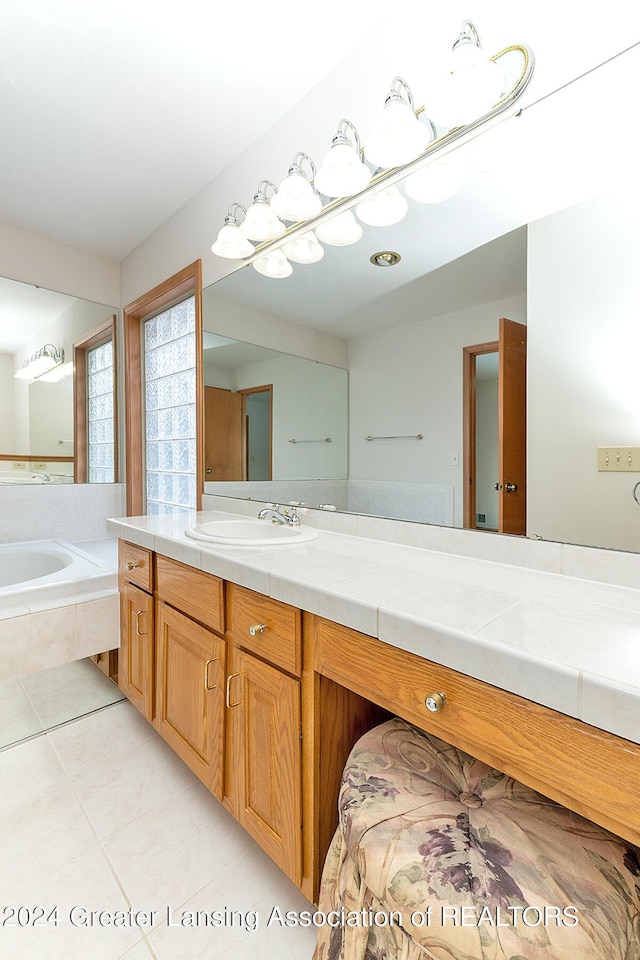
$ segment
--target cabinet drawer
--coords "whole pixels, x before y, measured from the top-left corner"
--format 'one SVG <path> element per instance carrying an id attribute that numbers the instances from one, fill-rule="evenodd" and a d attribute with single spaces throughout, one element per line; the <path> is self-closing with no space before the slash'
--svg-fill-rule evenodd
<path id="1" fill-rule="evenodd" d="M 519 696 L 331 622 L 314 618 L 316 649 L 316 671 L 517 779 L 591 820 L 637 844 L 640 840 L 636 806 L 628 799 L 640 792 L 640 746 Z M 424 704 L 427 695 L 444 692 L 446 701 L 441 713 L 431 713 Z"/>
<path id="2" fill-rule="evenodd" d="M 153 588 L 152 571 L 152 552 L 145 548 L 127 542 L 119 539 L 118 577 L 121 582 L 130 582 L 148 592 L 152 592 Z"/>
<path id="3" fill-rule="evenodd" d="M 224 581 L 217 577 L 160 555 L 156 555 L 156 591 L 158 598 L 162 600 L 218 633 L 224 633 Z"/>
<path id="4" fill-rule="evenodd" d="M 298 609 L 230 583 L 227 586 L 227 622 L 228 630 L 236 643 L 273 664 L 297 676 L 301 674 L 301 615 Z"/>

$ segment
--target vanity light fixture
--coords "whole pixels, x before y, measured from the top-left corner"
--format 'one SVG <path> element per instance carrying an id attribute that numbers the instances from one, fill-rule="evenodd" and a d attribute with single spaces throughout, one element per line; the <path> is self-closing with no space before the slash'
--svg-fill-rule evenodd
<path id="1" fill-rule="evenodd" d="M 347 210 L 337 214 L 316 227 L 316 236 L 324 243 L 331 246 L 345 246 L 350 245 L 360 240 L 363 234 L 362 227 L 357 222 L 351 210 Z"/>
<path id="2" fill-rule="evenodd" d="M 352 205 L 363 222 L 380 227 L 400 221 L 405 212 L 406 201 L 395 185 L 404 182 L 406 196 L 421 203 L 434 203 L 448 198 L 463 186 L 467 162 L 461 149 L 517 111 L 511 109 L 526 88 L 533 74 L 534 58 L 529 46 L 512 44 L 490 58 L 483 53 L 477 32 L 471 20 L 465 20 L 453 46 L 451 71 L 444 77 L 443 91 L 430 90 L 428 120 L 422 107 L 415 111 L 410 87 L 401 77 L 395 76 L 387 100 L 363 153 L 356 128 L 348 119 L 341 120 L 331 147 L 318 172 L 308 154 L 297 153 L 285 179 L 269 203 L 279 220 L 289 222 L 281 236 L 252 245 L 239 229 L 235 214 L 243 205 L 232 204 L 212 250 L 216 255 L 254 265 L 260 274 L 280 278 L 292 274 L 292 267 L 283 251 L 285 244 L 294 255 L 322 257 L 309 236 L 298 246 L 292 242 L 313 230 L 319 242 L 336 246 L 353 244 L 362 237 L 362 228 L 353 215 Z M 302 171 L 302 164 L 308 163 L 312 178 Z"/>
<path id="3" fill-rule="evenodd" d="M 357 130 L 351 121 L 342 118 L 330 149 L 324 159 L 315 179 L 317 190 L 328 198 L 348 197 L 357 194 L 366 188 L 371 178 L 371 171 L 361 158 L 360 140 Z"/>
<path id="4" fill-rule="evenodd" d="M 314 232 L 310 230 L 295 237 L 283 245 L 281 249 L 288 259 L 301 264 L 314 263 L 322 259 L 324 255 L 324 249 L 318 241 Z"/>
<path id="5" fill-rule="evenodd" d="M 267 198 L 266 191 L 270 186 L 277 195 L 277 189 L 271 181 L 263 180 L 259 185 L 243 221 L 239 226 L 240 232 L 248 239 L 260 242 L 280 238 L 286 231 L 286 226 L 278 217 L 273 207 Z"/>
<path id="6" fill-rule="evenodd" d="M 429 121 L 422 123 L 416 114 L 410 88 L 404 79 L 398 76 L 393 79 L 391 89 L 386 99 L 384 107 L 364 145 L 364 150 L 367 160 L 374 165 L 385 169 L 402 165 L 413 160 L 421 154 L 436 136 L 435 129 Z"/>
<path id="7" fill-rule="evenodd" d="M 319 214 L 322 208 L 322 200 L 312 185 L 316 176 L 316 169 L 313 161 L 306 153 L 300 152 L 295 155 L 286 177 L 271 200 L 271 207 L 280 219 L 295 222 L 306 221 Z M 302 164 L 305 160 L 311 169 L 311 181 L 303 174 Z"/>
<path id="8" fill-rule="evenodd" d="M 51 344 L 46 344 L 37 351 L 30 357 L 24 361 L 14 375 L 17 379 L 35 380 L 64 363 L 64 352 L 62 348 L 57 348 Z"/>
<path id="9" fill-rule="evenodd" d="M 269 278 L 278 279 L 286 278 L 292 274 L 293 270 L 291 264 L 281 249 L 276 249 L 270 251 L 260 258 L 255 260 L 252 265 L 257 272 Z"/>
<path id="10" fill-rule="evenodd" d="M 390 185 L 373 194 L 357 204 L 355 209 L 358 217 L 363 223 L 373 226 L 388 226 L 400 222 L 408 212 L 408 203 L 395 185 Z"/>
<path id="11" fill-rule="evenodd" d="M 242 204 L 232 203 L 229 207 L 223 226 L 220 230 L 216 240 L 211 248 L 212 252 L 221 258 L 230 259 L 243 259 L 251 256 L 256 249 L 241 232 L 234 210 L 242 210 L 246 216 L 246 209 Z"/>
<path id="12" fill-rule="evenodd" d="M 490 110 L 499 100 L 504 91 L 505 79 L 499 64 L 485 54 L 481 47 L 478 33 L 471 20 L 464 20 L 460 33 L 453 45 L 449 72 L 430 94 L 429 103 L 429 114 L 435 123 L 449 129 L 469 123 Z"/>

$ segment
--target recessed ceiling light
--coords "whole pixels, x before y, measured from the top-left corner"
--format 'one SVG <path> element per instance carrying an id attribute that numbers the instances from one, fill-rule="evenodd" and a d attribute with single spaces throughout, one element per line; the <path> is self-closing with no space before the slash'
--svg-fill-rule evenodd
<path id="1" fill-rule="evenodd" d="M 375 265 L 381 267 L 388 267 L 393 266 L 400 262 L 401 257 L 398 253 L 391 251 L 381 251 L 374 254 L 370 257 L 370 262 Z"/>

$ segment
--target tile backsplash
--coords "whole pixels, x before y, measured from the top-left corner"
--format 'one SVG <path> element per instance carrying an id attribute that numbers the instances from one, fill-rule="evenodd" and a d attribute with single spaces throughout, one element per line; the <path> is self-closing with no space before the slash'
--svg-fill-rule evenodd
<path id="1" fill-rule="evenodd" d="M 0 542 L 12 542 L 56 538 L 74 541 L 104 538 L 110 536 L 106 526 L 106 518 L 123 516 L 125 512 L 125 484 L 66 484 L 16 485 L 8 484 L 0 486 Z"/>

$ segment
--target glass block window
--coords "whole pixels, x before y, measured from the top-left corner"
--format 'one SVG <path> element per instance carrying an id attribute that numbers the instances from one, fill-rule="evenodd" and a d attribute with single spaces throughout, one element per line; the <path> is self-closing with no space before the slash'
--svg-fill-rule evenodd
<path id="1" fill-rule="evenodd" d="M 152 515 L 181 512 L 196 508 L 196 382 L 195 359 L 195 297 L 190 297 L 144 322 L 146 473 L 146 513 Z"/>
<path id="2" fill-rule="evenodd" d="M 114 370 L 113 341 L 109 341 L 88 350 L 86 362 L 87 367 L 88 427 L 88 483 L 114 483 L 115 445 L 114 418 Z"/>

